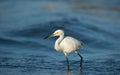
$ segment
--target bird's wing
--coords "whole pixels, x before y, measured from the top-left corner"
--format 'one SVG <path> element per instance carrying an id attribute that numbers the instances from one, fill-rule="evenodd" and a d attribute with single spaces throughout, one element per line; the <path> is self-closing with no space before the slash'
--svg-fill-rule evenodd
<path id="1" fill-rule="evenodd" d="M 66 36 L 68 37 L 65 37 L 61 43 L 62 44 L 60 44 L 63 49 L 68 50 L 74 51 L 80 48 L 81 44 L 78 40 L 72 37 Z"/>

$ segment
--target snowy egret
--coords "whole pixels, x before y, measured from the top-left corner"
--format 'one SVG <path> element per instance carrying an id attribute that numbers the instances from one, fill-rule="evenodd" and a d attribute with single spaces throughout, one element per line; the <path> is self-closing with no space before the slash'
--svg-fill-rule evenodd
<path id="1" fill-rule="evenodd" d="M 80 66 L 82 70 L 82 65 L 83 57 L 76 51 L 81 48 L 82 48 L 82 42 L 81 42 L 74 38 L 69 36 L 65 37 L 64 36 L 64 31 L 60 29 L 56 30 L 50 37 L 58 36 L 60 37 L 56 40 L 55 45 L 54 47 L 56 51 L 63 52 L 66 58 L 66 59 L 68 66 L 68 70 L 70 68 L 70 64 L 68 58 L 68 54 L 72 52 L 74 52 L 78 55 L 79 55 L 81 59 L 80 62 Z"/>

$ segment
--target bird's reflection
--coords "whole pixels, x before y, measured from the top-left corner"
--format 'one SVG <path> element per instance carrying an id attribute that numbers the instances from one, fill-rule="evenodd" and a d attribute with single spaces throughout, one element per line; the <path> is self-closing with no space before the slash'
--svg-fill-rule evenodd
<path id="1" fill-rule="evenodd" d="M 65 72 L 64 75 L 75 75 L 70 71 L 69 70 Z"/>
<path id="2" fill-rule="evenodd" d="M 78 72 L 74 71 L 76 72 L 72 71 L 69 70 L 67 71 L 62 75 L 82 75 L 82 70 L 81 70 Z"/>

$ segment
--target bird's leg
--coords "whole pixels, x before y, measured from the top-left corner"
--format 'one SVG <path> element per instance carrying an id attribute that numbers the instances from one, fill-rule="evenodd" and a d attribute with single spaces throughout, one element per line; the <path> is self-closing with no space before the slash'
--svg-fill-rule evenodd
<path id="1" fill-rule="evenodd" d="M 70 68 L 70 64 L 67 56 L 66 58 L 68 66 L 68 71 Z"/>
<path id="2" fill-rule="evenodd" d="M 64 53 L 65 55 L 68 66 L 68 71 L 70 69 L 70 65 L 67 54 L 68 53 Z"/>
<path id="3" fill-rule="evenodd" d="M 76 50 L 75 53 L 80 56 L 81 60 L 80 61 L 80 66 L 82 70 L 82 66 L 83 58 Z"/>

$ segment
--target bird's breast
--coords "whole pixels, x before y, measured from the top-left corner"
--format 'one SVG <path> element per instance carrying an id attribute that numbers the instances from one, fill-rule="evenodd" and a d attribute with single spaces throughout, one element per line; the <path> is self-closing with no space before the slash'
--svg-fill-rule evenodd
<path id="1" fill-rule="evenodd" d="M 61 42 L 57 40 L 55 43 L 54 49 L 57 51 L 62 52 L 63 49 L 62 48 L 60 45 Z"/>
<path id="2" fill-rule="evenodd" d="M 54 46 L 56 47 L 54 47 L 56 51 L 62 52 L 62 48 L 60 46 L 56 45 Z"/>

